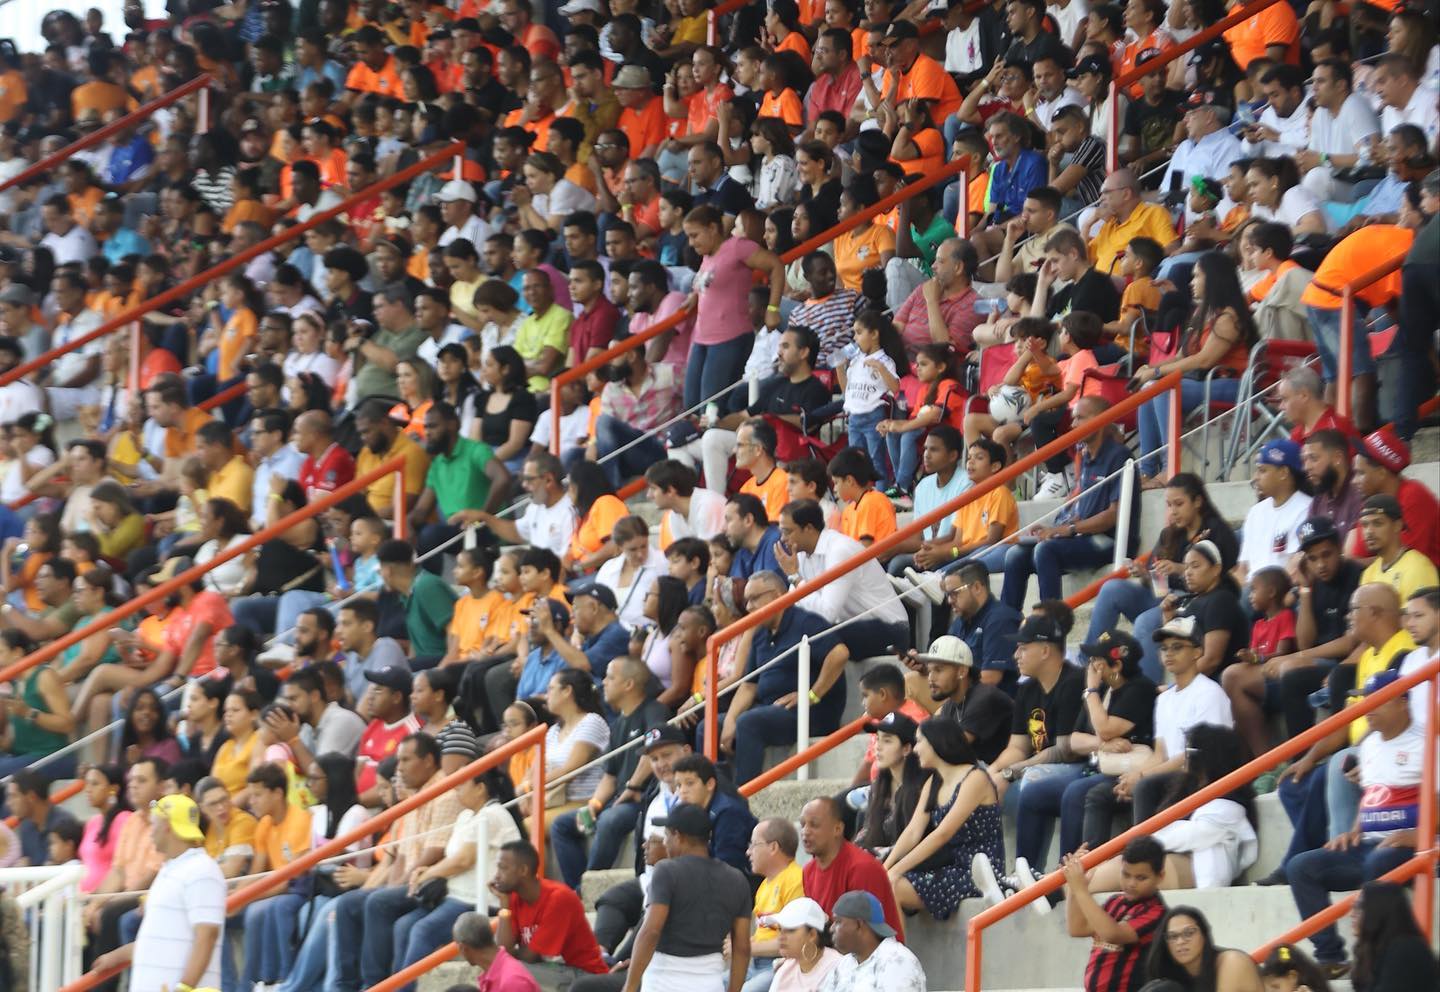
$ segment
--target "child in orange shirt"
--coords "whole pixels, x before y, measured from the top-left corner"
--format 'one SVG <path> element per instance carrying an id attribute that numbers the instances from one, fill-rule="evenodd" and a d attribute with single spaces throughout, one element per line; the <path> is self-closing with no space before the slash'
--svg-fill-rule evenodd
<path id="1" fill-rule="evenodd" d="M 963 413 L 966 393 L 954 377 L 952 369 L 953 351 L 950 344 L 931 343 L 918 349 L 913 375 L 907 375 L 900 381 L 906 417 L 884 420 L 875 428 L 885 439 L 890 460 L 894 468 L 896 489 L 907 496 L 912 491 L 919 463 L 920 445 L 931 427 L 943 422 L 959 428 Z"/>
<path id="2" fill-rule="evenodd" d="M 1118 319 L 1104 325 L 1105 333 L 1115 339 L 1096 348 L 1096 357 L 1099 364 L 1110 364 L 1121 359 L 1131 351 L 1131 335 L 1133 329 L 1135 349 L 1138 353 L 1145 354 L 1147 337 L 1142 319 L 1144 311 L 1154 312 L 1159 309 L 1162 293 L 1153 279 L 1154 273 L 1165 256 L 1162 246 L 1152 238 L 1138 237 L 1131 241 L 1121 260 L 1120 273 L 1128 281 L 1123 294 Z"/>
<path id="3" fill-rule="evenodd" d="M 964 433 L 967 444 L 982 436 L 990 437 L 1005 448 L 1008 462 L 1014 457 L 1011 447 L 1030 422 L 1026 416 L 1037 401 L 1061 390 L 1062 371 L 1058 362 L 1050 357 L 1047 350 L 1055 329 L 1053 324 L 1041 317 L 1025 317 L 1015 322 L 1012 333 L 1016 341 L 1016 359 L 1001 385 L 991 388 L 989 394 L 993 400 L 1004 389 L 1018 387 L 1023 389 L 1028 400 L 1027 408 L 1018 420 L 1002 421 L 990 413 L 973 413 L 965 416 Z"/>
<path id="4" fill-rule="evenodd" d="M 839 452 L 827 465 L 832 487 L 842 506 L 841 518 L 839 530 L 867 547 L 876 541 L 888 536 L 896 530 L 896 514 L 892 502 L 874 487 L 877 477 L 876 469 L 864 450 L 856 447 L 847 447 Z"/>

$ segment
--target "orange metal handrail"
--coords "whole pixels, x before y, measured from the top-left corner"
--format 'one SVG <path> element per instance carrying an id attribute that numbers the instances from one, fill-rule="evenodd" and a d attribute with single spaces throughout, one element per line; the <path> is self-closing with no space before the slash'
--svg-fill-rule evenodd
<path id="1" fill-rule="evenodd" d="M 968 166 L 968 156 L 961 156 L 937 171 L 901 188 L 889 196 L 849 217 L 781 255 L 780 260 L 786 265 L 827 244 L 835 238 L 886 212 L 923 191 L 958 174 Z M 695 312 L 689 308 L 682 309 L 574 367 L 563 371 L 551 379 L 550 415 L 552 419 L 551 451 L 558 456 L 560 452 L 560 422 L 561 414 L 560 391 L 563 385 L 581 379 L 590 372 L 610 363 L 617 357 L 680 325 Z"/>
<path id="2" fill-rule="evenodd" d="M 1174 60 L 1219 37 L 1226 31 L 1276 4 L 1279 0 L 1257 0 L 1234 11 L 1182 42 L 1162 49 L 1160 55 L 1142 66 L 1135 67 L 1112 80 L 1109 90 L 1110 118 L 1107 143 L 1107 168 L 1111 170 L 1118 168 L 1119 112 L 1117 95 L 1145 76 L 1159 71 Z"/>
<path id="3" fill-rule="evenodd" d="M 43 646 L 6 668 L 0 671 L 0 682 L 12 680 L 38 665 L 55 658 L 67 648 L 109 628 L 173 592 L 200 579 L 205 574 L 222 564 L 257 547 L 303 521 L 315 516 L 355 494 L 364 491 L 370 484 L 391 473 L 404 471 L 404 456 L 396 456 L 334 491 L 288 515 L 275 523 L 220 551 L 215 557 L 180 574 Z"/>
<path id="4" fill-rule="evenodd" d="M 246 382 L 242 380 L 196 404 L 198 408 L 205 410 L 213 410 L 245 395 L 247 386 Z"/>
<path id="5" fill-rule="evenodd" d="M 162 109 L 199 90 L 204 90 L 212 81 L 212 77 L 206 72 L 141 106 L 127 114 L 45 157 L 13 176 L 0 183 L 1 192 L 43 175 L 81 151 L 99 144 L 117 133 L 142 121 Z"/>
<path id="6" fill-rule="evenodd" d="M 442 964 L 454 959 L 459 953 L 459 945 L 452 941 L 397 973 L 368 988 L 366 992 L 395 992 Z"/>
<path id="7" fill-rule="evenodd" d="M 1223 797 L 1291 757 L 1298 754 L 1385 703 L 1428 681 L 1432 683 L 1431 700 L 1435 698 L 1434 682 L 1440 674 L 1440 656 L 1435 657 L 1417 671 L 1356 702 L 1200 790 L 1124 832 L 1084 856 L 1083 863 L 1088 870 L 1118 854 L 1134 838 L 1152 835 L 1156 830 L 1186 816 L 1209 801 Z M 1056 890 L 1064 884 L 1064 871 L 1057 870 L 972 918 L 967 927 L 966 973 L 965 992 L 980 992 L 984 929 Z M 1433 840 L 1435 827 L 1434 791 L 1437 724 L 1432 718 L 1427 727 L 1423 780 L 1431 790 L 1421 795 L 1421 835 Z"/>
<path id="8" fill-rule="evenodd" d="M 1142 404 L 1169 391 L 1179 391 L 1182 373 L 1172 372 L 1106 410 L 1103 414 L 1074 428 L 953 499 L 917 518 L 885 538 L 875 542 L 858 554 L 795 587 L 759 609 L 751 612 L 708 638 L 707 645 L 705 696 L 705 753 L 714 761 L 718 753 L 718 655 L 722 646 L 821 589 L 829 583 L 887 552 L 931 526 L 950 518 L 962 507 L 1013 481 L 1018 476 L 1048 458 L 1064 452 L 1096 431 L 1120 419 Z M 1180 403 L 1171 402 L 1170 456 L 1178 460 Z"/>
<path id="9" fill-rule="evenodd" d="M 226 914 L 230 916 L 289 881 L 317 866 L 323 860 L 344 854 L 351 845 L 383 830 L 400 817 L 452 790 L 522 751 L 534 747 L 539 751 L 534 764 L 538 795 L 543 797 L 545 777 L 544 743 L 547 726 L 541 724 L 475 761 L 381 812 L 374 817 L 302 856 L 231 893 L 226 902 Z M 90 971 L 65 987 L 59 992 L 82 992 L 125 970 L 122 966 L 106 971 Z M 540 853 L 543 866 L 543 817 L 536 817 L 533 822 L 532 841 Z"/>
<path id="10" fill-rule="evenodd" d="M 831 750 L 860 733 L 870 720 L 868 716 L 862 715 L 796 754 L 751 779 L 739 788 L 740 794 L 748 798 Z"/>
<path id="11" fill-rule="evenodd" d="M 1407 250 L 1358 277 L 1351 280 L 1340 289 L 1341 303 L 1341 320 L 1336 382 L 1336 411 L 1347 418 L 1352 415 L 1351 388 L 1353 376 L 1353 358 L 1352 353 L 1355 330 L 1354 296 L 1356 292 L 1370 286 L 1401 268 L 1409 248 Z"/>
<path id="12" fill-rule="evenodd" d="M 348 197 L 332 208 L 314 213 L 310 218 L 227 258 L 218 264 L 123 312 L 95 329 L 14 368 L 0 376 L 0 386 L 6 385 L 49 364 L 59 357 L 124 328 L 146 314 L 181 298 L 280 245 L 295 239 L 316 226 L 341 215 L 382 192 L 432 170 L 465 149 L 463 143 L 457 142 L 444 149 L 434 153 Z"/>

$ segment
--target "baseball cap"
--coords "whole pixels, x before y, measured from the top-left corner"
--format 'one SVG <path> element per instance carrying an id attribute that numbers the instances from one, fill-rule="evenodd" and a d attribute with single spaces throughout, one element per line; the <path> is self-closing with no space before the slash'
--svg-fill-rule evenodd
<path id="1" fill-rule="evenodd" d="M 1015 635 L 1007 635 L 1007 639 L 1015 643 L 1047 643 L 1063 647 L 1065 643 L 1065 636 L 1059 625 L 1051 617 L 1040 615 L 1031 615 L 1026 618 Z"/>
<path id="2" fill-rule="evenodd" d="M 1376 494 L 1367 498 L 1362 505 L 1360 516 L 1363 517 L 1370 514 L 1379 513 L 1383 514 L 1394 520 L 1404 520 L 1403 508 L 1394 496 L 1387 494 Z"/>
<path id="3" fill-rule="evenodd" d="M 1398 474 L 1411 463 L 1411 452 L 1409 447 L 1398 435 L 1393 428 L 1387 425 L 1368 435 L 1361 441 L 1360 450 L 1369 460 L 1394 473 Z"/>
<path id="4" fill-rule="evenodd" d="M 894 20 L 889 25 L 884 36 L 886 40 L 893 40 L 914 39 L 919 37 L 918 29 L 914 23 L 902 20 Z"/>
<path id="5" fill-rule="evenodd" d="M 455 754 L 474 760 L 480 756 L 480 745 L 474 731 L 462 721 L 457 719 L 444 726 L 436 737 L 441 755 Z"/>
<path id="6" fill-rule="evenodd" d="M 1197 65 L 1226 53 L 1228 49 L 1226 44 L 1218 40 L 1212 40 L 1196 47 L 1187 60 L 1187 64 Z"/>
<path id="7" fill-rule="evenodd" d="M 918 728 L 918 724 L 910 716 L 895 710 L 878 721 L 870 721 L 863 728 L 866 733 L 885 733 L 899 738 L 903 743 L 914 744 Z"/>
<path id="8" fill-rule="evenodd" d="M 387 665 L 375 671 L 364 671 L 364 678 L 373 683 L 407 695 L 411 692 L 412 684 L 412 675 L 410 671 L 397 665 Z"/>
<path id="9" fill-rule="evenodd" d="M 1143 649 L 1137 640 L 1129 633 L 1117 630 L 1103 632 L 1096 641 L 1082 644 L 1080 650 L 1085 658 L 1101 658 L 1113 662 L 1138 662 L 1143 655 Z"/>
<path id="10" fill-rule="evenodd" d="M 1398 669 L 1387 669 L 1376 673 L 1367 679 L 1363 688 L 1363 695 L 1368 696 L 1375 693 L 1399 680 L 1402 676 Z"/>
<path id="11" fill-rule="evenodd" d="M 473 203 L 477 201 L 477 195 L 472 183 L 457 179 L 446 182 L 436 198 L 441 202 L 467 201 Z"/>
<path id="12" fill-rule="evenodd" d="M 675 744 L 686 744 L 689 740 L 686 734 L 679 728 L 671 724 L 667 723 L 647 731 L 643 738 L 642 751 L 647 754 L 660 747 Z"/>
<path id="13" fill-rule="evenodd" d="M 1340 534 L 1333 520 L 1327 516 L 1316 516 L 1303 521 L 1297 530 L 1297 534 L 1300 550 L 1305 550 L 1315 544 L 1330 540 L 1340 542 Z"/>
<path id="14" fill-rule="evenodd" d="M 1172 639 L 1184 640 L 1196 645 L 1203 644 L 1203 632 L 1198 629 L 1196 619 L 1191 616 L 1174 618 L 1154 632 L 1153 638 L 1156 643 Z"/>
<path id="15" fill-rule="evenodd" d="M 548 608 L 552 622 L 557 629 L 562 630 L 570 623 L 570 611 L 564 604 L 547 596 L 543 601 Z M 542 604 L 538 603 L 530 609 L 532 614 L 535 608 Z"/>
<path id="16" fill-rule="evenodd" d="M 828 921 L 825 911 L 815 900 L 802 896 L 789 902 L 777 913 L 769 916 L 769 922 L 772 926 L 782 929 L 794 929 L 805 926 L 818 930 L 823 930 Z"/>
<path id="17" fill-rule="evenodd" d="M 193 842 L 199 842 L 205 839 L 200 827 L 199 809 L 191 798 L 173 793 L 151 803 L 151 814 L 162 817 L 175 835 L 181 839 Z"/>
<path id="18" fill-rule="evenodd" d="M 19 306 L 32 306 L 34 302 L 34 293 L 29 287 L 19 283 L 12 283 L 0 292 L 0 302 L 12 304 Z"/>
<path id="19" fill-rule="evenodd" d="M 895 930 L 885 922 L 883 909 L 878 898 L 872 892 L 861 890 L 852 890 L 840 896 L 833 905 L 831 912 L 833 918 L 844 917 L 857 920 L 869 926 L 876 935 L 882 939 L 895 936 Z"/>
<path id="20" fill-rule="evenodd" d="M 968 645 L 959 637 L 952 635 L 944 635 L 932 641 L 929 652 L 917 655 L 917 659 L 923 662 L 934 662 L 960 665 L 973 668 L 974 662 L 973 655 Z"/>
<path id="21" fill-rule="evenodd" d="M 1099 56 L 1091 55 L 1081 59 L 1066 73 L 1067 78 L 1074 79 L 1086 74 L 1107 75 L 1111 74 L 1111 67 L 1109 61 Z"/>
<path id="22" fill-rule="evenodd" d="M 709 839 L 711 828 L 709 816 L 706 810 L 695 804 L 681 803 L 673 807 L 665 817 L 657 818 L 652 821 L 655 825 L 689 837 L 701 839 Z"/>
<path id="23" fill-rule="evenodd" d="M 614 611 L 618 609 L 618 604 L 613 589 L 597 582 L 573 590 L 567 591 L 566 596 L 572 606 L 578 598 L 587 596 L 594 599 L 609 610 Z"/>
<path id="24" fill-rule="evenodd" d="M 603 12 L 600 0 L 571 0 L 559 8 L 559 13 L 564 16 L 570 17 L 580 13 L 587 12 L 599 14 Z"/>
<path id="25" fill-rule="evenodd" d="M 1266 443 L 1260 450 L 1257 456 L 1257 464 L 1290 468 L 1294 472 L 1298 474 L 1303 471 L 1301 462 L 1299 445 L 1288 439 L 1276 439 Z"/>
<path id="26" fill-rule="evenodd" d="M 248 118 L 242 125 L 240 130 L 242 134 L 261 132 L 265 129 L 262 121 L 257 118 Z"/>
<path id="27" fill-rule="evenodd" d="M 624 65 L 615 74 L 612 81 L 612 88 L 619 89 L 653 89 L 651 74 L 641 65 Z"/>
<path id="28" fill-rule="evenodd" d="M 1440 169 L 1435 169 L 1428 173 L 1422 181 L 1422 191 L 1432 194 L 1440 193 Z"/>

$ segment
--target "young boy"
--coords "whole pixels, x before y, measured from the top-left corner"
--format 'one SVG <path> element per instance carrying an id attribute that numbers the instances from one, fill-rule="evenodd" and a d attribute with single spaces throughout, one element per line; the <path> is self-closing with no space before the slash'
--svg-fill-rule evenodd
<path id="1" fill-rule="evenodd" d="M 839 452 L 828 465 L 831 485 L 842 506 L 839 530 L 866 547 L 896 531 L 896 514 L 892 502 L 874 488 L 877 473 L 868 455 L 861 448 L 847 447 Z"/>
<path id="2" fill-rule="evenodd" d="M 790 316 L 790 324 L 807 327 L 815 331 L 820 341 L 820 352 L 817 367 L 834 368 L 845 361 L 841 353 L 854 339 L 853 323 L 861 300 L 860 293 L 838 285 L 836 264 L 831 255 L 817 250 L 805 256 L 802 263 L 804 275 L 811 294 Z"/>
<path id="3" fill-rule="evenodd" d="M 1062 374 L 1060 391 L 1034 401 L 1022 414 L 1021 425 L 1028 424 L 1035 448 L 1046 446 L 1068 429 L 1072 410 L 1080 396 L 1085 372 L 1098 366 L 1095 348 L 1099 345 L 1103 334 L 1103 326 L 1099 317 L 1092 313 L 1077 310 L 1069 313 L 1060 321 L 1060 350 L 1065 357 L 1057 362 Z M 1067 496 L 1069 487 L 1064 474 L 1070 452 L 1061 452 L 1046 460 L 1044 474 L 1035 495 L 1039 499 L 1058 499 Z M 1004 425 L 995 432 L 999 441 L 999 433 L 1012 425 Z"/>
<path id="4" fill-rule="evenodd" d="M 352 578 L 354 594 L 373 599 L 378 598 L 381 587 L 380 568 L 377 554 L 379 546 L 391 536 L 389 526 L 377 516 L 358 517 L 352 522 L 350 532 L 350 549 L 353 555 Z M 332 597 L 341 598 L 338 588 L 331 591 Z"/>
<path id="5" fill-rule="evenodd" d="M 665 266 L 679 266 L 684 264 L 685 253 L 689 250 L 689 244 L 683 230 L 683 218 L 693 205 L 693 199 L 689 193 L 680 189 L 668 189 L 661 193 L 658 210 L 661 228 L 656 245 L 657 259 Z"/>
<path id="6" fill-rule="evenodd" d="M 83 825 L 76 820 L 63 820 L 56 823 L 47 833 L 48 853 L 48 863 L 56 867 L 78 862 L 78 848 L 83 836 Z"/>
<path id="7" fill-rule="evenodd" d="M 1031 408 L 1040 400 L 1059 391 L 1063 376 L 1059 363 L 1048 354 L 1049 343 L 1054 333 L 1054 325 L 1043 317 L 1028 316 L 1016 321 L 1012 333 L 1016 341 L 1016 359 L 1007 373 L 1001 386 L 993 387 L 989 393 L 993 397 L 1005 386 L 1024 388 Z M 964 422 L 964 434 L 967 445 L 980 437 L 990 437 L 1006 449 L 1007 461 L 1013 460 L 1012 445 L 1030 423 L 1025 419 L 1001 424 L 989 413 L 973 413 L 966 416 Z"/>
<path id="8" fill-rule="evenodd" d="M 706 590 L 705 581 L 711 557 L 709 547 L 704 539 L 688 536 L 677 539 L 670 544 L 665 553 L 669 568 L 669 575 L 684 582 L 689 593 L 689 601 L 692 606 L 703 602 Z"/>
<path id="9" fill-rule="evenodd" d="M 1109 364 L 1122 358 L 1124 354 L 1130 353 L 1130 335 L 1134 329 L 1136 353 L 1144 353 L 1147 339 L 1142 326 L 1136 326 L 1144 311 L 1157 311 L 1163 294 L 1154 283 L 1154 273 L 1165 257 L 1163 247 L 1152 238 L 1138 237 L 1131 241 L 1120 263 L 1121 274 L 1129 281 L 1122 295 L 1119 318 L 1104 325 L 1105 332 L 1114 338 L 1114 342 L 1096 349 L 1096 356 L 1100 364 Z"/>
<path id="10" fill-rule="evenodd" d="M 1081 859 L 1086 850 L 1085 846 L 1063 858 L 1067 895 L 1065 902 L 1068 933 L 1073 937 L 1091 937 L 1094 941 L 1083 979 L 1086 992 L 1138 989 L 1144 980 L 1143 962 L 1154 939 L 1165 939 L 1158 929 L 1167 909 L 1158 891 L 1164 874 L 1165 851 L 1159 842 L 1150 837 L 1140 837 L 1128 843 L 1121 854 L 1121 889 L 1101 906 L 1094 900 Z"/>
<path id="11" fill-rule="evenodd" d="M 455 602 L 453 616 L 448 628 L 447 651 L 440 665 L 461 664 L 478 659 L 488 654 L 484 647 L 485 636 L 493 614 L 506 605 L 504 594 L 489 585 L 494 566 L 494 558 L 487 550 L 477 549 L 462 549 L 457 554 L 453 577 L 455 584 L 465 587 L 468 592 Z"/>
<path id="12" fill-rule="evenodd" d="M 1285 605 L 1291 588 L 1289 576 L 1285 568 L 1271 566 L 1259 570 L 1252 575 L 1249 596 L 1250 605 L 1256 618 L 1253 624 L 1249 647 L 1236 652 L 1236 658 L 1243 663 L 1262 664 L 1271 658 L 1291 654 L 1296 648 L 1296 620 L 1294 612 Z"/>
<path id="13" fill-rule="evenodd" d="M 805 499 L 815 500 L 821 505 L 827 528 L 840 529 L 841 509 L 829 495 L 829 479 L 825 463 L 816 458 L 809 458 L 786 463 L 788 495 L 790 501 Z"/>

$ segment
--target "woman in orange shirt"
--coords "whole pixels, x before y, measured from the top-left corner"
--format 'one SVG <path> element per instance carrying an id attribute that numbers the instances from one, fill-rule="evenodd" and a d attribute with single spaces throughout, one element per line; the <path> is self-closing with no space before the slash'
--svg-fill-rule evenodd
<path id="1" fill-rule="evenodd" d="M 862 280 L 865 270 L 882 269 L 895 254 L 895 234 L 888 227 L 876 223 L 872 218 L 836 238 L 833 243 L 837 273 L 844 287 L 858 293 L 862 291 Z M 857 175 L 841 193 L 839 219 L 843 221 L 879 201 L 873 177 Z"/>
<path id="2" fill-rule="evenodd" d="M 36 576 L 42 566 L 60 551 L 61 533 L 57 517 L 52 514 L 38 514 L 26 522 L 22 538 L 7 538 L 0 560 L 0 579 L 3 583 L 10 605 L 21 607 L 35 614 L 48 607 L 35 587 Z"/>
<path id="3" fill-rule="evenodd" d="M 219 348 L 216 376 L 218 382 L 225 383 L 239 376 L 239 361 L 248 350 L 258 333 L 258 320 L 256 310 L 257 293 L 251 281 L 243 275 L 229 275 L 221 283 L 219 305 L 229 311 L 229 315 L 222 323 L 218 306 L 210 309 L 210 328 L 201 344 L 202 355 L 215 348 Z"/>
<path id="4" fill-rule="evenodd" d="M 343 190 L 347 188 L 347 173 L 348 157 L 344 150 L 333 145 L 337 136 L 333 126 L 322 120 L 315 120 L 306 124 L 302 136 L 305 157 L 315 162 L 319 168 L 323 188 Z"/>
<path id="5" fill-rule="evenodd" d="M 403 430 L 417 441 L 423 442 L 425 437 L 424 416 L 433 404 L 434 386 L 434 371 L 428 363 L 416 360 L 401 360 L 395 367 L 397 387 L 401 401 L 391 408 L 389 416 L 397 422 L 405 424 Z"/>
<path id="6" fill-rule="evenodd" d="M 804 60 L 805 65 L 810 65 L 812 58 L 811 47 L 801 29 L 799 10 L 795 0 L 772 0 L 764 22 L 766 32 L 769 37 L 773 51 L 778 53 L 792 50 Z"/>
<path id="7" fill-rule="evenodd" d="M 569 493 L 579 519 L 579 525 L 563 563 L 573 574 L 591 573 L 604 562 L 616 556 L 620 551 L 611 537 L 616 522 L 629 514 L 625 504 L 616 496 L 603 468 L 593 461 L 581 461 L 572 466 L 569 475 Z"/>

